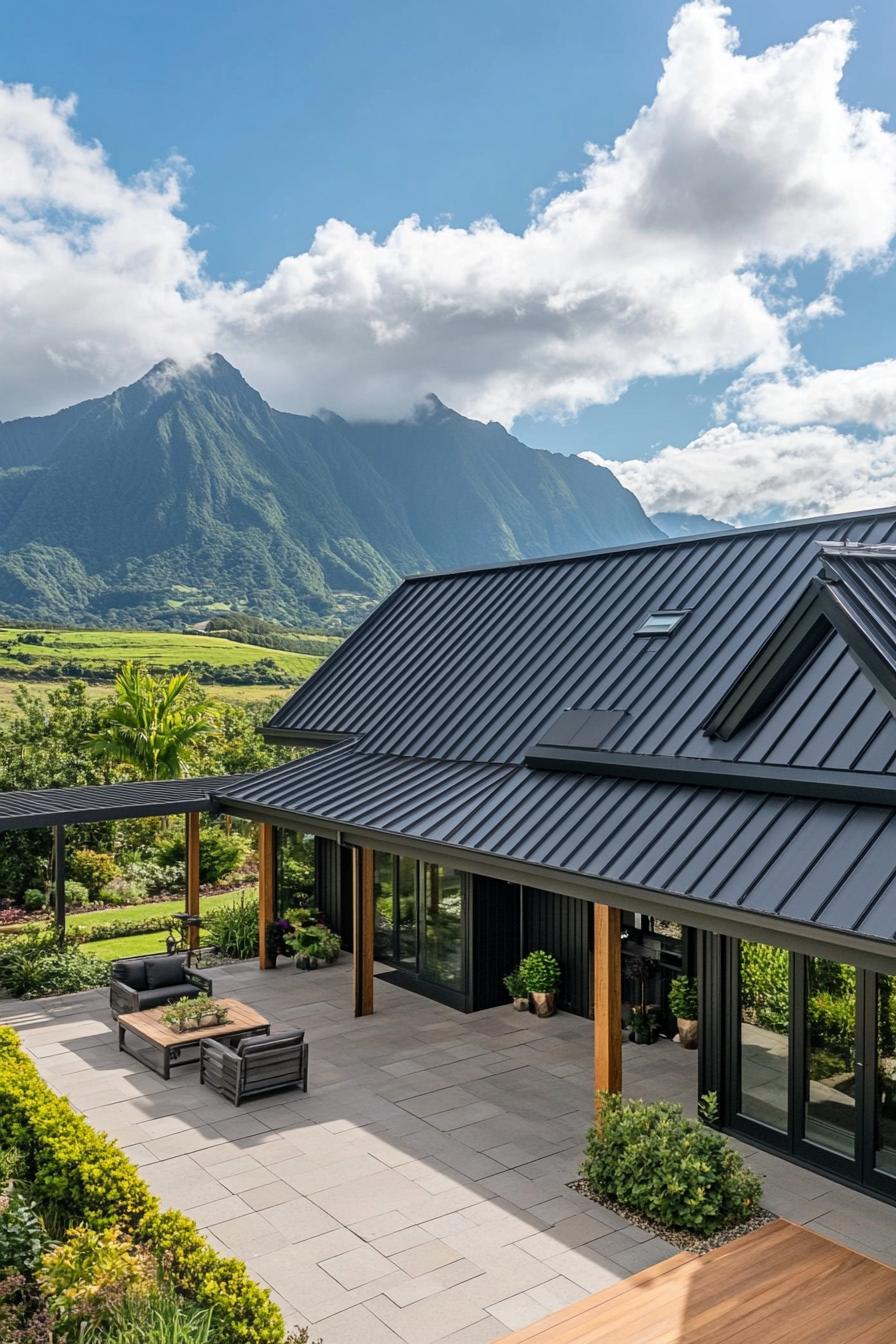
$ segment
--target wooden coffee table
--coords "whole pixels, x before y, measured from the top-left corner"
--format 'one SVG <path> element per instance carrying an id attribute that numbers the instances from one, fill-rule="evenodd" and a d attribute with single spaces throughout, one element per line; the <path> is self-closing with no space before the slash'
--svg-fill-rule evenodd
<path id="1" fill-rule="evenodd" d="M 221 1039 L 230 1044 L 245 1036 L 270 1035 L 270 1022 L 250 1007 L 236 1000 L 222 999 L 215 1001 L 228 1009 L 229 1022 L 216 1024 L 185 1032 L 174 1032 L 160 1020 L 166 1006 L 133 1013 L 121 1014 L 118 1019 L 118 1049 L 145 1064 L 166 1079 L 170 1078 L 170 1069 L 198 1061 L 198 1044 L 205 1039 Z M 132 1048 L 125 1040 L 128 1033 L 144 1042 L 149 1049 Z M 180 1057 L 188 1047 L 196 1047 L 187 1059 Z"/>

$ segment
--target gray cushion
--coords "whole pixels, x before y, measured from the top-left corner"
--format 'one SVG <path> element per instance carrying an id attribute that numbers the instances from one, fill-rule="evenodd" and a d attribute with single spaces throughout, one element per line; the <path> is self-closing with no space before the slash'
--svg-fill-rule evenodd
<path id="1" fill-rule="evenodd" d="M 235 1051 L 242 1056 L 259 1054 L 272 1049 L 301 1044 L 304 1039 L 305 1033 L 303 1029 L 296 1029 L 271 1034 L 266 1037 L 244 1037 L 236 1044 Z"/>
<path id="2" fill-rule="evenodd" d="M 147 983 L 145 963 L 142 959 L 132 961 L 120 961 L 113 964 L 111 973 L 113 979 L 125 985 L 134 990 L 141 991 L 147 989 Z"/>
<path id="3" fill-rule="evenodd" d="M 198 987 L 186 983 L 182 985 L 155 988 L 141 991 L 139 995 L 139 1011 L 173 1002 L 184 997 L 193 998 L 201 992 Z"/>
<path id="4" fill-rule="evenodd" d="M 151 990 L 163 987 L 185 984 L 185 963 L 184 958 L 174 956 L 145 961 L 147 988 Z"/>

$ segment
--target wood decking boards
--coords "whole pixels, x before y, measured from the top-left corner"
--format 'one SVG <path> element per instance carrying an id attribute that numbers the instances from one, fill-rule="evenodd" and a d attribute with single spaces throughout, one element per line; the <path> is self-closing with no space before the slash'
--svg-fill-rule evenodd
<path id="1" fill-rule="evenodd" d="M 700 1258 L 684 1252 L 505 1337 L 500 1344 L 753 1344 L 891 1344 L 896 1326 L 896 1270 L 785 1220 L 778 1220 Z"/>

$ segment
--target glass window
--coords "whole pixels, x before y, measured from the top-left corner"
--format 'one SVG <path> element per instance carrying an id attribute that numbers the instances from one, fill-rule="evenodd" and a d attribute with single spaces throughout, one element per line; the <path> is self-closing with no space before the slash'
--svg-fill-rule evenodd
<path id="1" fill-rule="evenodd" d="M 277 913 L 282 916 L 291 908 L 315 905 L 315 837 L 310 834 L 304 834 L 279 827 L 277 843 Z"/>
<path id="2" fill-rule="evenodd" d="M 896 1177 L 896 976 L 881 976 L 877 978 L 876 1001 L 876 1098 L 875 1131 L 875 1168 Z"/>
<path id="3" fill-rule="evenodd" d="M 739 1111 L 744 1117 L 782 1132 L 788 1129 L 789 1027 L 790 986 L 789 981 L 789 955 L 785 950 L 758 943 L 743 941 L 739 945 L 740 1021 L 740 1088 Z"/>
<path id="4" fill-rule="evenodd" d="M 461 873 L 432 864 L 426 864 L 425 869 L 423 950 L 423 973 L 434 982 L 447 988 L 464 990 L 463 944 L 463 886 Z"/>
<path id="5" fill-rule="evenodd" d="M 856 967 L 819 958 L 807 958 L 806 1019 L 806 1064 L 808 1081 L 805 1114 L 805 1136 L 807 1140 L 850 1158 L 854 1157 L 856 1102 Z"/>
<path id="6" fill-rule="evenodd" d="M 417 861 L 402 857 L 398 862 L 398 956 L 402 964 L 416 969 L 417 953 Z"/>
<path id="7" fill-rule="evenodd" d="M 377 852 L 374 857 L 374 955 L 377 959 L 389 961 L 395 959 L 394 880 L 395 861 L 392 855 Z"/>

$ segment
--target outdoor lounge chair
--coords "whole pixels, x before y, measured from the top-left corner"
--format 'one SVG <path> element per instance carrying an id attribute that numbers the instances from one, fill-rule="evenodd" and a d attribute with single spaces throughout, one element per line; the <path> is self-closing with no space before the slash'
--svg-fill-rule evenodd
<path id="1" fill-rule="evenodd" d="M 119 1014 L 140 1011 L 165 1005 L 184 997 L 195 997 L 201 993 L 212 994 L 212 981 L 187 966 L 184 957 L 162 954 L 157 956 L 126 959 L 113 963 L 111 971 L 110 1006 L 113 1018 L 117 1019 Z"/>
<path id="2" fill-rule="evenodd" d="M 212 1086 L 238 1107 L 244 1098 L 279 1089 L 298 1086 L 307 1092 L 308 1060 L 309 1045 L 304 1042 L 304 1030 L 289 1029 L 261 1038 L 245 1038 L 232 1048 L 217 1040 L 202 1040 L 200 1047 L 200 1082 Z"/>

